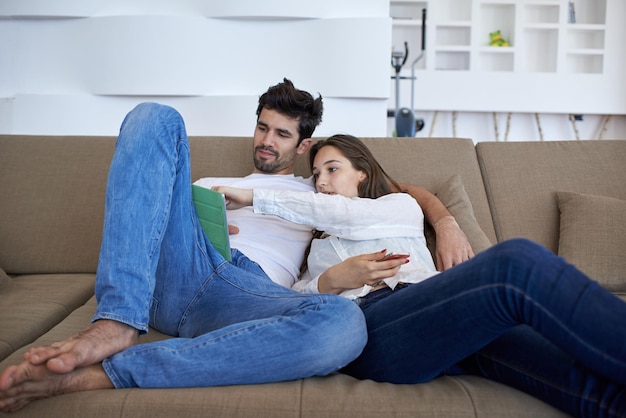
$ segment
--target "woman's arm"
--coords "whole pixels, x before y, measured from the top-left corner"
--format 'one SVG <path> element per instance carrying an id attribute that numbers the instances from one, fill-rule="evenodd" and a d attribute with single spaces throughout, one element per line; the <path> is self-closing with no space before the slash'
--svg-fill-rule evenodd
<path id="1" fill-rule="evenodd" d="M 423 187 L 405 184 L 400 184 L 402 190 L 407 191 L 418 203 L 421 207 L 426 219 L 433 227 L 436 233 L 436 254 L 437 270 L 442 271 L 471 258 L 475 255 L 465 233 L 461 230 L 454 218 L 440 200 L 433 194 Z"/>
<path id="2" fill-rule="evenodd" d="M 275 215 L 295 223 L 311 226 L 337 237 L 354 240 L 363 240 L 398 237 L 423 237 L 423 215 L 415 200 L 404 193 L 393 193 L 376 199 L 362 198 L 350 198 L 338 195 L 329 195 L 311 192 L 299 192 L 275 190 L 254 189 L 253 206 L 256 213 Z"/>

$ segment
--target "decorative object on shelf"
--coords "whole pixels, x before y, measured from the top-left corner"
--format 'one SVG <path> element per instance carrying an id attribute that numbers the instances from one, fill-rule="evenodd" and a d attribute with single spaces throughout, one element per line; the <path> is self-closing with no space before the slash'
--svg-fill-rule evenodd
<path id="1" fill-rule="evenodd" d="M 508 42 L 503 38 L 501 34 L 501 30 L 498 30 L 493 32 L 489 33 L 490 41 L 489 46 L 496 47 L 506 47 L 510 46 Z"/>
<path id="2" fill-rule="evenodd" d="M 568 23 L 576 23 L 575 6 L 574 2 L 573 1 L 569 1 L 568 4 Z"/>

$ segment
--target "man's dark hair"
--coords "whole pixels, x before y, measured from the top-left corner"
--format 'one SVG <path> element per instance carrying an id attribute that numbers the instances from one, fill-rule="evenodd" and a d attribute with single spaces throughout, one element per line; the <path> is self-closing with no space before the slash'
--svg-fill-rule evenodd
<path id="1" fill-rule="evenodd" d="M 316 128 L 322 121 L 323 106 L 321 94 L 316 99 L 308 92 L 295 88 L 292 82 L 285 77 L 283 82 L 269 88 L 264 94 L 260 96 L 258 107 L 256 113 L 258 119 L 263 108 L 272 109 L 284 115 L 298 120 L 298 144 L 304 139 L 312 136 Z"/>

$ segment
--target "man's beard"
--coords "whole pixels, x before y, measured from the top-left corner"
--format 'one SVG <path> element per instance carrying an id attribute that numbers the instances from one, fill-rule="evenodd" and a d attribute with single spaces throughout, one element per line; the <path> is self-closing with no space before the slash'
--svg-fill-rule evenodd
<path id="1" fill-rule="evenodd" d="M 280 171 L 284 169 L 290 165 L 285 162 L 286 158 L 281 158 L 281 155 L 273 149 L 268 147 L 259 146 L 255 148 L 254 158 L 253 156 L 255 168 L 260 171 L 266 173 L 275 173 Z M 262 160 L 257 157 L 255 152 L 260 149 L 270 152 L 276 157 L 269 161 Z"/>

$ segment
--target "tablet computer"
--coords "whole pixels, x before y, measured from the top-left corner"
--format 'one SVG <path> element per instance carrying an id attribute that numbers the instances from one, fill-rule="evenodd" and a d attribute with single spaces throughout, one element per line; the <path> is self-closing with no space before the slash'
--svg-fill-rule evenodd
<path id="1" fill-rule="evenodd" d="M 214 247 L 226 260 L 231 261 L 231 253 L 224 195 L 220 193 L 210 189 L 196 185 L 192 185 L 192 198 L 199 221 L 206 235 Z"/>

